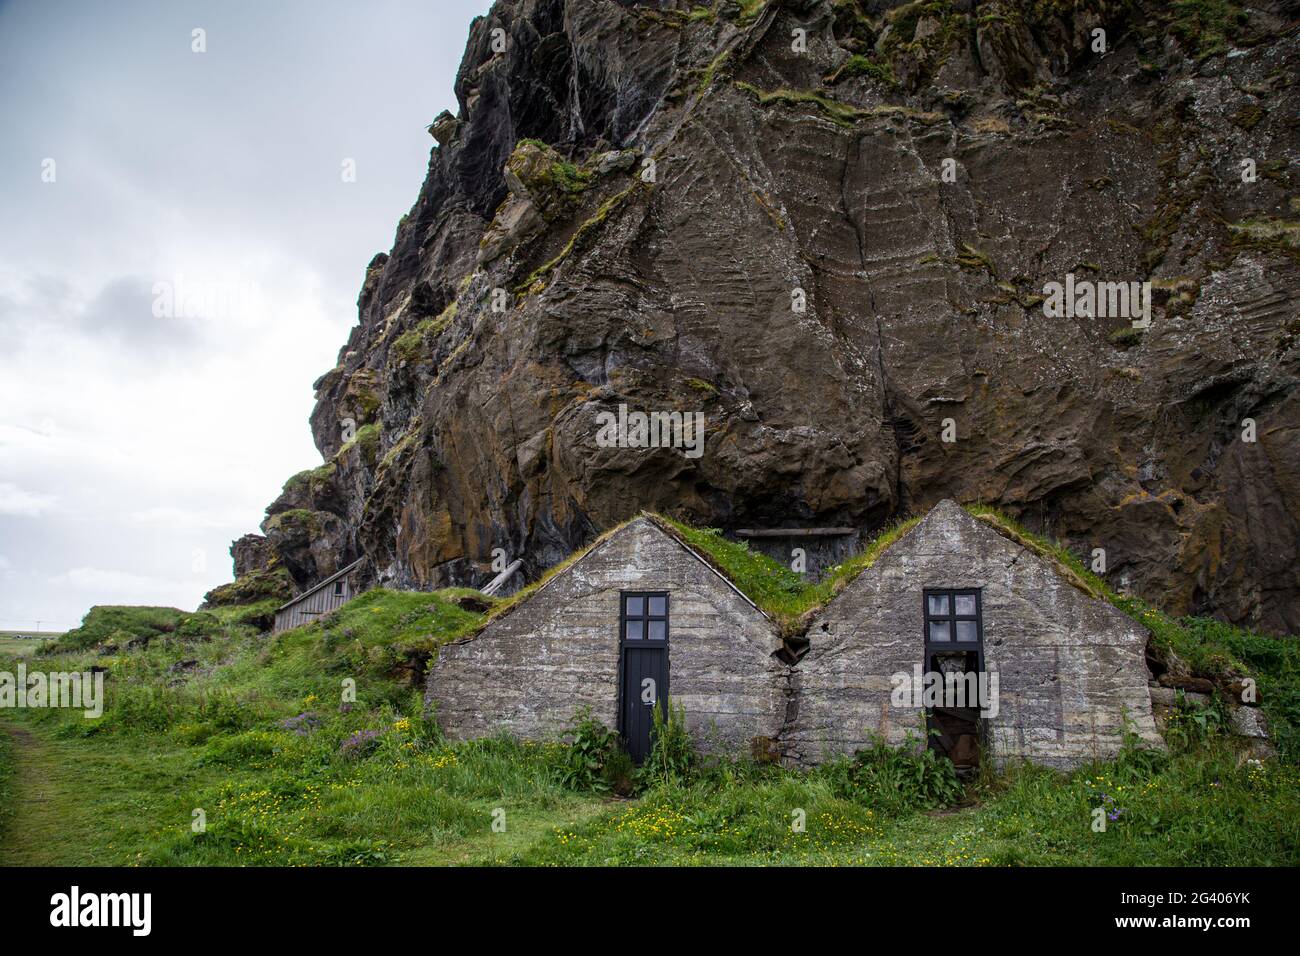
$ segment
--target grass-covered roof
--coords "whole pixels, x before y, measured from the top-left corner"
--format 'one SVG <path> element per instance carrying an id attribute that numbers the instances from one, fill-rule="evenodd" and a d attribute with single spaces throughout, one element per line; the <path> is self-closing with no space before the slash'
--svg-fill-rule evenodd
<path id="1" fill-rule="evenodd" d="M 826 605 L 860 574 L 871 567 L 886 550 L 920 522 L 920 517 L 903 518 L 887 526 L 850 558 L 828 569 L 822 580 L 814 582 L 767 555 L 750 548 L 748 542 L 729 540 L 720 530 L 696 527 L 656 513 L 644 512 L 613 527 L 548 570 L 535 581 L 504 600 L 495 603 L 467 635 L 532 596 L 638 518 L 646 518 L 694 552 L 776 623 L 786 637 L 800 633 L 815 612 Z M 1029 532 L 1012 519 L 991 507 L 975 505 L 964 508 L 971 516 L 1049 561 L 1069 582 L 1091 596 L 1116 603 L 1118 596 L 1064 547 Z"/>

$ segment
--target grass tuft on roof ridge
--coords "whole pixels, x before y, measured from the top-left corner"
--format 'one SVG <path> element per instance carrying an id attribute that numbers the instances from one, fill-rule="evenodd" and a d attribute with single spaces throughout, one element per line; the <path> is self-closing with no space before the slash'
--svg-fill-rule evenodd
<path id="1" fill-rule="evenodd" d="M 765 613 L 779 624 L 784 636 L 791 636 L 806 628 L 810 616 L 831 600 L 862 572 L 871 567 L 885 550 L 920 521 L 919 516 L 900 520 L 882 531 L 859 552 L 840 564 L 828 569 L 822 581 L 814 583 L 768 556 L 750 549 L 748 543 L 728 540 L 718 529 L 701 529 L 655 514 L 655 519 L 676 531 L 684 541 L 712 563 Z"/>
<path id="2" fill-rule="evenodd" d="M 778 624 L 784 636 L 790 636 L 805 628 L 811 615 L 831 600 L 860 573 L 870 567 L 889 546 L 919 522 L 919 516 L 902 520 L 886 528 L 861 551 L 842 563 L 829 569 L 821 582 L 814 583 L 769 556 L 751 549 L 747 543 L 729 540 L 717 529 L 696 527 L 657 513 L 643 512 L 608 529 L 591 542 L 548 569 L 535 581 L 492 606 L 478 623 L 456 639 L 471 636 L 527 599 L 638 518 L 646 518 L 690 548 Z"/>
<path id="3" fill-rule="evenodd" d="M 1091 597 L 1114 604 L 1120 598 L 1105 581 L 1086 567 L 1084 563 L 1061 543 L 1030 532 L 1018 522 L 996 508 L 981 504 L 962 506 L 968 514 L 1047 561 L 1071 584 Z"/>

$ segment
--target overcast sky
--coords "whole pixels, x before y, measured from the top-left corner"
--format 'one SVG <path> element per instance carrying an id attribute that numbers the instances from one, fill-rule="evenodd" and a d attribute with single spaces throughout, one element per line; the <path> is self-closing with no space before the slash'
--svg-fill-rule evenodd
<path id="1" fill-rule="evenodd" d="M 321 463 L 310 437 L 311 382 L 330 368 L 356 319 L 355 301 L 370 256 L 390 248 L 396 224 L 417 198 L 433 141 L 424 128 L 444 107 L 456 112 L 452 86 L 472 17 L 486 12 L 491 0 L 164 2 L 33 2 L 0 2 L 0 513 L 0 629 L 70 628 L 92 604 L 161 604 L 193 609 L 207 589 L 231 579 L 229 541 L 256 528 L 286 477 Z M 344 181 L 347 161 L 354 163 L 355 182 Z M 193 52 L 199 28 L 207 51 Z"/>

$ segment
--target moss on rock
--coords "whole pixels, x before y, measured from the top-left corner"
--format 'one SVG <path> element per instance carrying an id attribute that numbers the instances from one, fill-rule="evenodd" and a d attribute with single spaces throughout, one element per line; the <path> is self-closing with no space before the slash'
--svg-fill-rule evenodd
<path id="1" fill-rule="evenodd" d="M 286 569 L 282 565 L 252 572 L 230 583 L 216 587 L 205 595 L 202 609 L 248 605 L 271 600 L 275 601 L 277 605 L 289 599 L 293 593 L 293 583 Z"/>
<path id="2" fill-rule="evenodd" d="M 458 303 L 453 301 L 438 316 L 425 319 L 396 339 L 390 350 L 390 359 L 400 362 L 412 362 L 419 358 L 426 350 L 429 344 L 448 327 L 458 312 Z"/>
<path id="3" fill-rule="evenodd" d="M 290 477 L 282 487 L 282 495 L 299 500 L 319 497 L 337 472 L 335 462 L 328 462 L 316 468 L 304 470 Z"/>

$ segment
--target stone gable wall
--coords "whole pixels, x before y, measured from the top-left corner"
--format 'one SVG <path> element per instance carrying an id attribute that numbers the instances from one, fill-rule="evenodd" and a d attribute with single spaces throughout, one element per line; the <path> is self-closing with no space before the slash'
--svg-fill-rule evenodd
<path id="1" fill-rule="evenodd" d="M 696 743 L 706 752 L 747 752 L 754 737 L 776 737 L 785 721 L 789 679 L 788 668 L 773 656 L 782 646 L 775 626 L 738 592 L 651 520 L 642 517 L 629 524 L 525 601 L 489 625 L 474 638 L 443 647 L 427 681 L 426 703 L 433 704 L 444 733 L 455 740 L 505 733 L 529 740 L 556 736 L 584 706 L 609 727 L 618 726 L 620 591 L 663 591 L 670 593 L 669 699 L 683 706 Z"/>
<path id="2" fill-rule="evenodd" d="M 922 588 L 981 588 L 986 668 L 999 676 L 999 713 L 986 722 L 994 761 L 1019 758 L 1062 768 L 1115 753 L 1122 744 L 1125 717 L 1142 740 L 1160 745 L 1152 718 L 1144 654 L 1147 635 L 1141 627 L 1105 602 L 1090 598 L 1065 581 L 1048 563 L 979 522 L 951 501 L 944 501 L 896 543 L 816 617 L 809 632 L 810 648 L 794 669 L 795 708 L 782 740 L 786 758 L 798 764 L 812 764 L 868 745 L 875 734 L 896 745 L 922 732 L 921 711 L 891 706 L 891 674 L 910 671 L 924 656 Z"/>
<path id="3" fill-rule="evenodd" d="M 986 666 L 999 677 L 999 713 L 985 722 L 995 762 L 1022 758 L 1063 769 L 1119 750 L 1126 721 L 1142 740 L 1159 746 L 1147 683 L 1145 630 L 1105 602 L 1090 598 L 1065 581 L 1047 562 L 973 518 L 952 502 L 942 502 L 815 617 L 808 632 L 810 651 L 792 668 L 773 656 L 782 646 L 775 626 L 734 589 L 649 518 L 634 521 L 472 639 L 446 646 L 430 671 L 426 695 L 447 735 L 460 740 L 505 732 L 527 740 L 555 737 L 584 706 L 609 727 L 618 726 L 619 592 L 664 590 L 670 593 L 669 697 L 683 708 L 701 751 L 746 752 L 756 737 L 775 739 L 786 761 L 807 766 L 869 745 L 876 735 L 896 746 L 923 735 L 922 711 L 891 705 L 891 675 L 911 672 L 924 656 L 922 588 L 981 588 Z"/>

